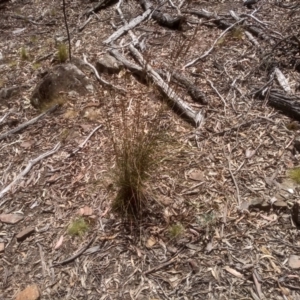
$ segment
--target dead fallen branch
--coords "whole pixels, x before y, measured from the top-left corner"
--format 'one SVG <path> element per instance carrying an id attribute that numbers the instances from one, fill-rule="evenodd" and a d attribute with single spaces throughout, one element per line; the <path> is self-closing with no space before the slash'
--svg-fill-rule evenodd
<path id="1" fill-rule="evenodd" d="M 33 166 L 43 159 L 53 154 L 58 151 L 61 145 L 60 141 L 59 143 L 55 145 L 55 147 L 51 150 L 43 154 L 32 160 L 30 160 L 25 169 L 5 188 L 0 192 L 0 199 L 9 191 L 10 191 L 12 187 L 18 183 L 31 169 Z M 4 204 L 7 200 L 5 200 L 0 203 L 0 207 Z"/>
<path id="2" fill-rule="evenodd" d="M 151 17 L 161 25 L 169 28 L 174 29 L 181 30 L 182 28 L 183 23 L 187 21 L 186 20 L 184 16 L 173 16 L 167 13 L 164 13 L 160 11 L 156 8 L 151 15 Z M 153 6 L 149 0 L 141 0 L 139 1 L 144 10 L 147 10 L 153 7 Z"/>
<path id="3" fill-rule="evenodd" d="M 59 105 L 56 105 L 52 107 L 45 112 L 41 114 L 35 118 L 28 121 L 9 131 L 0 135 L 0 141 L 5 138 L 11 135 L 12 134 L 16 133 L 33 124 L 39 120 L 47 114 L 48 114 L 54 111 Z"/>
<path id="4" fill-rule="evenodd" d="M 183 75 L 178 73 L 179 72 L 173 72 L 170 77 L 170 80 L 178 83 L 186 89 L 188 93 L 195 102 L 203 104 L 208 104 L 207 98 L 205 96 L 196 85 L 191 82 L 188 78 Z M 159 70 L 158 72 L 159 74 L 160 75 L 165 77 L 166 76 L 165 72 Z"/>
<path id="5" fill-rule="evenodd" d="M 199 122 L 197 120 L 201 118 L 192 108 L 183 101 L 167 83 L 165 83 L 158 73 L 150 66 L 142 56 L 138 50 L 131 44 L 129 48 L 134 57 L 138 60 L 142 67 L 146 70 L 147 74 L 160 89 L 168 98 L 171 103 L 172 107 L 179 111 L 179 113 L 183 115 L 197 127 Z"/>
<path id="6" fill-rule="evenodd" d="M 108 38 L 102 43 L 107 44 L 108 44 L 114 41 L 124 34 L 138 25 L 143 21 L 150 15 L 152 10 L 151 9 L 147 9 L 142 15 L 137 17 L 126 24 L 115 32 Z"/>

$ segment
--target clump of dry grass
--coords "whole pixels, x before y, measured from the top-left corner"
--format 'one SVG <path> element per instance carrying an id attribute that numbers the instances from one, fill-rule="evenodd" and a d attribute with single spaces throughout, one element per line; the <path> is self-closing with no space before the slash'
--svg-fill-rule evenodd
<path id="1" fill-rule="evenodd" d="M 113 125 L 109 120 L 108 124 L 111 132 L 111 138 L 113 145 L 115 160 L 115 168 L 113 174 L 113 180 L 114 184 L 117 188 L 117 193 L 112 205 L 112 210 L 123 218 L 134 220 L 140 220 L 144 213 L 149 208 L 149 196 L 146 191 L 146 182 L 154 168 L 156 164 L 159 145 L 164 133 L 159 128 L 159 117 L 155 122 L 151 123 L 146 121 L 142 114 L 140 103 L 137 102 L 133 110 L 133 115 L 129 116 L 126 105 L 129 104 L 124 100 L 121 104 L 121 125 L 117 130 L 113 129 Z"/>

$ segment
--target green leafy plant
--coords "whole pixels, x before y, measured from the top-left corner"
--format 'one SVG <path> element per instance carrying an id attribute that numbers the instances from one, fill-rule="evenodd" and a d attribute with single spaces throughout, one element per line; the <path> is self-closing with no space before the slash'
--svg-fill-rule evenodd
<path id="1" fill-rule="evenodd" d="M 85 219 L 81 217 L 72 221 L 68 228 L 67 233 L 73 236 L 81 236 L 88 231 L 89 227 L 89 225 Z"/>
<path id="2" fill-rule="evenodd" d="M 298 184 L 300 184 L 300 167 L 299 167 L 292 169 L 288 171 L 288 174 L 291 179 Z"/>
<path id="3" fill-rule="evenodd" d="M 65 44 L 60 44 L 58 45 L 57 58 L 60 63 L 64 63 L 68 59 L 68 55 L 67 48 Z"/>
<path id="4" fill-rule="evenodd" d="M 170 237 L 173 239 L 175 239 L 181 237 L 184 232 L 185 229 L 184 228 L 182 224 L 178 223 L 171 225 L 168 230 L 169 232 Z"/>

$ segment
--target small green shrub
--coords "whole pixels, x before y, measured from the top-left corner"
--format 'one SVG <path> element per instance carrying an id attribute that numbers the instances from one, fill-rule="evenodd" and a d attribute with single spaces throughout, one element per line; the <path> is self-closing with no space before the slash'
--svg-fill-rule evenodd
<path id="1" fill-rule="evenodd" d="M 69 225 L 67 232 L 69 232 L 67 233 L 73 236 L 81 236 L 88 231 L 89 227 L 89 226 L 85 219 L 81 217 L 76 219 Z"/>
<path id="2" fill-rule="evenodd" d="M 291 170 L 288 171 L 288 174 L 291 179 L 298 184 L 300 184 L 300 167 L 296 167 L 298 168 L 295 168 Z"/>
<path id="3" fill-rule="evenodd" d="M 183 234 L 185 229 L 184 228 L 182 224 L 178 223 L 176 224 L 174 224 L 170 226 L 168 232 L 169 230 L 169 234 L 172 239 L 180 238 L 179 237 Z"/>
<path id="4" fill-rule="evenodd" d="M 58 45 L 57 58 L 60 63 L 63 63 L 67 61 L 68 57 L 68 53 L 67 48 L 65 44 L 60 44 Z"/>

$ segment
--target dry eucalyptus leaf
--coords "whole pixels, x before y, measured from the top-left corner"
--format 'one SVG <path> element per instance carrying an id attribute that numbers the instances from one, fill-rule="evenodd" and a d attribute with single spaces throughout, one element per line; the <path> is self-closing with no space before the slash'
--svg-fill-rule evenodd
<path id="1" fill-rule="evenodd" d="M 63 242 L 64 237 L 62 235 L 57 242 L 54 248 L 56 250 L 60 248 Z"/>
<path id="2" fill-rule="evenodd" d="M 31 147 L 32 145 L 32 143 L 28 142 L 24 142 L 20 145 L 21 147 L 26 149 Z"/>
<path id="3" fill-rule="evenodd" d="M 228 266 L 225 266 L 224 269 L 228 272 L 236 277 L 240 278 L 244 278 L 244 275 L 237 271 L 233 269 Z"/>
<path id="4" fill-rule="evenodd" d="M 256 151 L 255 150 L 251 150 L 249 147 L 248 150 L 247 148 L 245 154 L 246 158 L 250 158 L 254 155 Z"/>
<path id="5" fill-rule="evenodd" d="M 300 256 L 294 255 L 290 255 L 288 262 L 289 267 L 293 269 L 299 269 L 300 267 Z"/>

